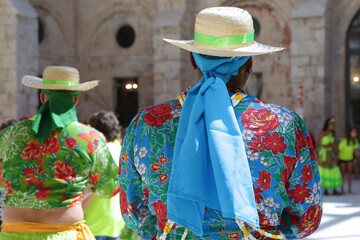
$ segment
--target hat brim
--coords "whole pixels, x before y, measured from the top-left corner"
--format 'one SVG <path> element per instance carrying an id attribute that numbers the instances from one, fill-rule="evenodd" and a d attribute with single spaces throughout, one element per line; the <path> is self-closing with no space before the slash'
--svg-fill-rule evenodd
<path id="1" fill-rule="evenodd" d="M 259 43 L 254 41 L 251 45 L 239 48 L 229 49 L 221 49 L 214 47 L 194 46 L 194 40 L 176 40 L 163 38 L 163 40 L 173 45 L 183 49 L 189 51 L 201 54 L 223 57 L 228 57 L 249 56 L 253 56 L 257 55 L 268 54 L 279 51 L 286 49 L 282 47 L 275 47 Z"/>
<path id="2" fill-rule="evenodd" d="M 22 84 L 26 86 L 39 89 L 58 90 L 79 91 L 87 91 L 91 89 L 96 87 L 99 84 L 100 80 L 94 80 L 83 83 L 77 84 L 79 85 L 67 86 L 55 84 L 42 84 L 42 79 L 38 77 L 27 75 L 26 75 L 22 77 Z"/>

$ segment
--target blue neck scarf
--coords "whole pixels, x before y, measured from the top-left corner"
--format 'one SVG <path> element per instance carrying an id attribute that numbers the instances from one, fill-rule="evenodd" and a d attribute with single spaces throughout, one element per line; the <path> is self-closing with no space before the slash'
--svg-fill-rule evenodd
<path id="1" fill-rule="evenodd" d="M 243 57 L 229 58 L 203 55 L 192 53 L 197 65 L 204 74 L 200 80 L 187 94 L 181 114 L 175 142 L 175 147 L 167 201 L 167 215 L 169 219 L 201 236 L 204 236 L 203 225 L 208 219 L 204 219 L 204 212 L 206 207 L 216 210 L 222 217 L 231 219 L 236 218 L 259 228 L 259 222 L 250 170 L 241 133 L 227 89 L 226 84 L 232 76 L 237 75 L 239 69 L 250 57 Z"/>

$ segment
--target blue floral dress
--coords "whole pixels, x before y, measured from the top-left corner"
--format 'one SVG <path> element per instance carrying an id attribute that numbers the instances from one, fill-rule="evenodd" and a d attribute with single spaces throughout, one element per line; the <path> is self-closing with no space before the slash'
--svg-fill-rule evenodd
<path id="1" fill-rule="evenodd" d="M 318 228 L 322 213 L 322 193 L 319 172 L 311 138 L 305 125 L 297 114 L 286 108 L 265 102 L 260 101 L 252 96 L 241 97 L 241 93 L 236 93 L 231 96 L 236 116 L 243 136 L 252 177 L 261 229 L 271 233 L 280 231 L 289 239 L 295 239 L 302 238 L 311 234 Z M 121 156 L 120 193 L 121 211 L 126 224 L 140 235 L 142 239 L 154 239 L 162 234 L 167 220 L 167 197 L 176 133 L 183 101 L 185 93 L 177 100 L 173 100 L 144 109 L 138 113 L 130 124 L 125 138 Z M 222 218 L 216 211 L 212 211 L 206 208 L 204 228 L 208 239 L 242 239 L 243 235 L 234 220 Z M 181 239 L 186 229 L 175 224 L 168 235 L 168 239 Z M 185 239 L 201 239 L 192 232 L 188 232 Z M 261 239 L 260 232 L 254 232 L 254 237 Z"/>

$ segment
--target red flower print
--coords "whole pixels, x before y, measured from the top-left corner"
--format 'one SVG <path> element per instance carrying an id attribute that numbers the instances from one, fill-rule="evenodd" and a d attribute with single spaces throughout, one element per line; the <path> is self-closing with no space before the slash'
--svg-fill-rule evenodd
<path id="1" fill-rule="evenodd" d="M 135 209 L 134 204 L 132 201 L 130 204 L 129 202 L 129 211 L 132 215 L 133 214 L 135 213 Z"/>
<path id="2" fill-rule="evenodd" d="M 239 232 L 236 232 L 228 234 L 228 238 L 231 239 L 238 239 L 242 236 L 241 235 Z"/>
<path id="3" fill-rule="evenodd" d="M 100 181 L 101 175 L 98 173 L 93 173 L 95 174 L 89 173 L 89 179 L 95 187 L 97 186 L 99 179 Z"/>
<path id="4" fill-rule="evenodd" d="M 285 187 L 286 185 L 287 187 L 289 175 L 289 171 L 287 169 L 283 169 L 282 172 L 281 177 L 283 181 Z"/>
<path id="5" fill-rule="evenodd" d="M 125 153 L 123 152 L 121 156 L 121 158 L 124 162 L 128 162 L 129 160 L 129 153 Z"/>
<path id="6" fill-rule="evenodd" d="M 65 146 L 71 149 L 75 149 L 77 145 L 77 141 L 75 137 L 67 137 L 65 140 L 64 145 L 65 143 Z"/>
<path id="7" fill-rule="evenodd" d="M 166 156 L 165 158 L 165 156 L 162 152 L 162 155 L 158 160 L 159 163 L 162 164 L 166 164 L 168 160 Z"/>
<path id="8" fill-rule="evenodd" d="M 312 138 L 310 136 L 306 136 L 307 144 L 309 148 L 310 154 L 311 159 L 316 160 L 316 157 L 313 144 Z"/>
<path id="9" fill-rule="evenodd" d="M 140 119 L 140 114 L 138 114 L 135 121 L 135 127 L 139 126 L 138 125 L 139 117 Z"/>
<path id="10" fill-rule="evenodd" d="M 267 219 L 265 218 L 265 214 L 264 214 L 260 212 L 258 212 L 259 219 L 259 223 L 261 227 L 269 225 L 270 223 L 269 219 Z"/>
<path id="11" fill-rule="evenodd" d="M 3 187 L 7 188 L 7 192 L 6 196 L 11 195 L 9 194 L 13 193 L 12 184 L 11 182 L 5 179 L 0 176 L 0 181 L 3 186 Z"/>
<path id="12" fill-rule="evenodd" d="M 301 130 L 297 129 L 295 134 L 296 136 L 296 144 L 301 148 L 305 147 L 307 144 L 307 142 L 305 138 L 304 134 Z"/>
<path id="13" fill-rule="evenodd" d="M 143 190 L 143 194 L 146 199 L 149 200 L 149 189 L 145 188 Z"/>
<path id="14" fill-rule="evenodd" d="M 254 188 L 254 191 L 256 203 L 260 203 L 263 198 L 263 195 L 261 194 L 259 194 L 263 191 L 259 188 Z"/>
<path id="15" fill-rule="evenodd" d="M 167 120 L 169 120 L 173 117 L 171 113 L 172 109 L 169 103 L 165 103 L 160 105 L 154 106 L 145 110 L 148 113 L 144 116 L 144 120 L 148 125 L 153 126 L 159 127 Z"/>
<path id="16" fill-rule="evenodd" d="M 150 169 L 154 172 L 159 172 L 160 171 L 160 167 L 158 163 L 154 163 L 150 165 Z"/>
<path id="17" fill-rule="evenodd" d="M 39 142 L 35 140 L 29 140 L 31 141 L 27 142 L 26 146 L 23 151 L 21 155 L 21 158 L 24 159 L 34 160 L 42 156 L 42 148 Z"/>
<path id="18" fill-rule="evenodd" d="M 264 192 L 265 191 L 267 190 L 270 189 L 271 177 L 271 173 L 266 171 L 267 170 L 264 170 L 259 172 L 259 179 L 257 180 L 258 186 L 258 188 L 262 188 Z"/>
<path id="19" fill-rule="evenodd" d="M 292 172 L 297 160 L 295 157 L 285 156 L 283 159 L 284 163 L 286 167 L 289 172 L 289 174 Z"/>
<path id="20" fill-rule="evenodd" d="M 88 142 L 87 149 L 89 154 L 93 153 L 95 150 L 95 146 L 97 146 L 100 136 L 95 130 L 90 130 L 89 133 L 81 133 L 77 135 L 80 139 L 86 142 Z"/>
<path id="21" fill-rule="evenodd" d="M 26 178 L 23 178 L 23 181 L 27 184 L 31 185 L 32 184 L 36 184 L 38 181 L 38 174 L 44 173 L 45 171 L 45 169 L 41 167 L 37 168 L 39 169 L 34 169 L 28 168 L 23 170 L 24 175 L 25 173 Z"/>
<path id="22" fill-rule="evenodd" d="M 310 234 L 312 232 L 316 230 L 320 221 L 322 213 L 320 206 L 317 206 L 311 205 L 307 210 L 301 217 L 300 226 L 299 228 L 300 232 L 306 232 Z"/>
<path id="23" fill-rule="evenodd" d="M 266 144 L 265 149 L 270 150 L 271 150 L 273 154 L 277 154 L 278 152 L 283 153 L 284 153 L 287 146 L 288 145 L 284 144 L 284 137 L 279 137 L 279 134 L 276 132 L 274 132 L 272 136 L 269 133 L 265 134 L 265 140 L 264 140 Z"/>
<path id="24" fill-rule="evenodd" d="M 277 120 L 277 115 L 271 112 L 270 110 L 266 109 L 261 109 L 249 108 L 245 111 L 246 112 L 241 114 L 242 119 L 242 123 L 245 128 L 245 129 L 249 129 L 253 131 L 256 135 L 260 135 L 261 136 L 276 128 L 279 124 Z"/>
<path id="25" fill-rule="evenodd" d="M 167 208 L 165 204 L 160 200 L 157 200 L 159 201 L 153 203 L 154 212 L 157 218 L 158 222 L 158 226 L 160 230 L 163 230 L 167 221 Z"/>
<path id="26" fill-rule="evenodd" d="M 39 182 L 35 184 L 35 186 L 39 191 L 36 192 L 35 195 L 37 199 L 38 200 L 42 200 L 40 199 L 46 200 L 46 199 L 50 194 L 50 192 L 51 188 L 48 188 L 44 186 L 44 181 L 42 180 L 40 181 Z"/>
<path id="27" fill-rule="evenodd" d="M 125 191 L 120 187 L 120 203 L 121 213 L 124 214 L 128 215 L 129 214 L 128 209 L 128 203 Z"/>
<path id="28" fill-rule="evenodd" d="M 120 192 L 120 187 L 121 189 L 120 185 L 118 188 L 112 190 L 112 192 L 110 196 L 112 197 L 116 195 Z"/>
<path id="29" fill-rule="evenodd" d="M 57 160 L 57 161 L 54 162 L 54 171 L 56 180 L 60 182 L 65 182 L 68 180 L 75 180 L 76 174 L 73 167 L 68 163 Z"/>
<path id="30" fill-rule="evenodd" d="M 262 142 L 261 140 L 261 136 L 257 137 L 253 137 L 252 140 L 254 142 L 249 142 L 248 145 L 249 145 L 249 149 L 253 152 L 264 151 L 265 142 Z"/>
<path id="31" fill-rule="evenodd" d="M 60 150 L 60 144 L 57 138 L 57 133 L 55 130 L 53 133 L 53 136 L 50 137 L 45 139 L 44 141 L 43 148 L 43 155 L 51 154 L 55 154 L 59 152 Z"/>
<path id="32" fill-rule="evenodd" d="M 81 192 L 80 194 L 76 194 L 71 197 L 71 202 L 66 206 L 71 207 L 72 207 L 76 205 L 81 204 L 83 198 L 83 194 Z"/>
<path id="33" fill-rule="evenodd" d="M 293 225 L 298 226 L 299 226 L 299 222 L 300 220 L 299 216 L 292 211 L 291 210 L 289 207 L 288 207 L 283 210 L 289 214 L 287 215 L 291 217 L 291 219 L 290 219 Z M 286 219 L 282 218 L 281 219 L 281 224 L 287 227 L 288 225 Z"/>
<path id="34" fill-rule="evenodd" d="M 306 198 L 310 196 L 311 189 L 310 188 L 306 188 L 307 186 L 307 184 L 302 185 L 298 184 L 296 184 L 294 189 L 289 190 L 290 195 L 289 197 L 290 199 L 294 199 L 294 203 L 296 204 L 299 202 L 304 203 L 305 199 Z"/>
<path id="35" fill-rule="evenodd" d="M 166 182 L 168 179 L 168 174 L 161 174 L 159 178 L 159 182 L 162 183 Z"/>
<path id="36" fill-rule="evenodd" d="M 180 101 L 176 101 L 173 105 L 174 107 L 178 108 L 182 108 Z"/>
<path id="37" fill-rule="evenodd" d="M 312 175 L 312 171 L 311 164 L 307 165 L 309 166 L 304 165 L 304 166 L 301 171 L 302 171 L 303 176 L 301 178 L 302 181 L 304 181 L 304 183 L 307 183 L 311 181 L 313 176 Z"/>

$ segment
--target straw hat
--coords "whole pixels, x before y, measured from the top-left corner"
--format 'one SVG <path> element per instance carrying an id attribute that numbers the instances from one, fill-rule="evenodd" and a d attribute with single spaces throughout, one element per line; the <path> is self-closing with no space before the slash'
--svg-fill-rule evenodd
<path id="1" fill-rule="evenodd" d="M 86 91 L 91 89 L 97 86 L 100 80 L 89 81 L 84 83 L 80 83 L 79 71 L 75 68 L 63 66 L 50 66 L 45 68 L 42 79 L 38 77 L 32 76 L 27 75 L 23 76 L 22 81 L 23 85 L 30 87 L 39 89 L 58 90 L 81 91 Z"/>
<path id="2" fill-rule="evenodd" d="M 181 40 L 163 39 L 164 41 L 186 50 L 193 52 L 207 55 L 225 57 L 250 56 L 270 53 L 282 50 L 285 48 L 265 45 L 254 41 L 254 34 L 253 21 L 251 15 L 246 11 L 242 9 L 234 7 L 211 7 L 203 10 L 196 16 L 195 27 L 194 40 Z"/>

